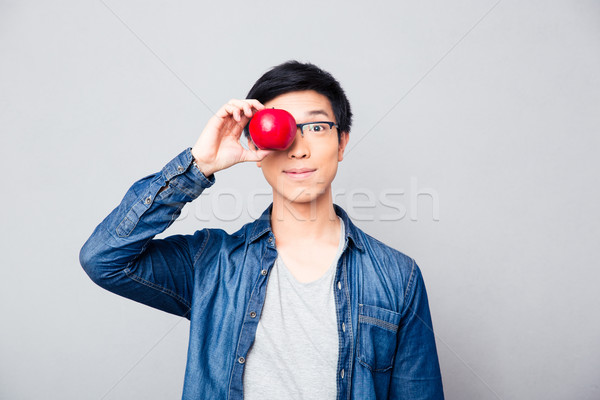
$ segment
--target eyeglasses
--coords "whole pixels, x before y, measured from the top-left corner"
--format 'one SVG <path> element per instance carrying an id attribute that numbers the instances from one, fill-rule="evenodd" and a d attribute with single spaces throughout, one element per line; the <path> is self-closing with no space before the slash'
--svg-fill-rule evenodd
<path id="1" fill-rule="evenodd" d="M 302 138 L 306 133 L 310 137 L 318 138 L 319 137 L 324 137 L 328 136 L 334 126 L 339 130 L 339 125 L 333 122 L 321 121 L 313 122 L 299 124 L 295 124 L 301 131 Z"/>

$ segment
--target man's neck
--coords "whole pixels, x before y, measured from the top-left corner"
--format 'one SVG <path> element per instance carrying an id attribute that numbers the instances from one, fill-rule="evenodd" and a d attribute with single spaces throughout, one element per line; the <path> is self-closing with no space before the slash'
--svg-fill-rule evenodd
<path id="1" fill-rule="evenodd" d="M 320 196 L 312 202 L 302 203 L 290 202 L 283 198 L 274 198 L 271 216 L 271 224 L 277 245 L 283 246 L 296 243 L 298 244 L 318 241 L 324 244 L 337 244 L 339 240 L 339 221 L 333 205 L 331 193 L 329 195 Z"/>

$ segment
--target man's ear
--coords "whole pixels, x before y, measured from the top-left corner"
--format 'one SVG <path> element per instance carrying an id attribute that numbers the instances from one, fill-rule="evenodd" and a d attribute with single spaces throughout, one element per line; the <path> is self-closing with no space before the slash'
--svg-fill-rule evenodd
<path id="1" fill-rule="evenodd" d="M 343 160 L 344 151 L 348 143 L 349 139 L 349 132 L 342 132 L 340 138 L 338 148 L 338 162 Z"/>

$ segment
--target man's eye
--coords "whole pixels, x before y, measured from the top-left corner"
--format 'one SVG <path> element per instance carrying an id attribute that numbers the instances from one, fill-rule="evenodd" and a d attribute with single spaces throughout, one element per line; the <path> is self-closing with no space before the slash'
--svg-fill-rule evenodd
<path id="1" fill-rule="evenodd" d="M 311 128 L 312 131 L 317 132 L 321 132 L 325 130 L 324 126 L 322 125 L 312 125 Z"/>

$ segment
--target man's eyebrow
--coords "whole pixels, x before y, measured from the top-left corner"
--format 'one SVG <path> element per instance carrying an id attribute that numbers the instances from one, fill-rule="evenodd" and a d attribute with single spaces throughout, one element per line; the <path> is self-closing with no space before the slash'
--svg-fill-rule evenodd
<path id="1" fill-rule="evenodd" d="M 305 115 L 308 116 L 323 115 L 321 116 L 329 117 L 329 114 L 324 110 L 321 109 L 317 110 L 313 110 L 305 112 Z"/>

